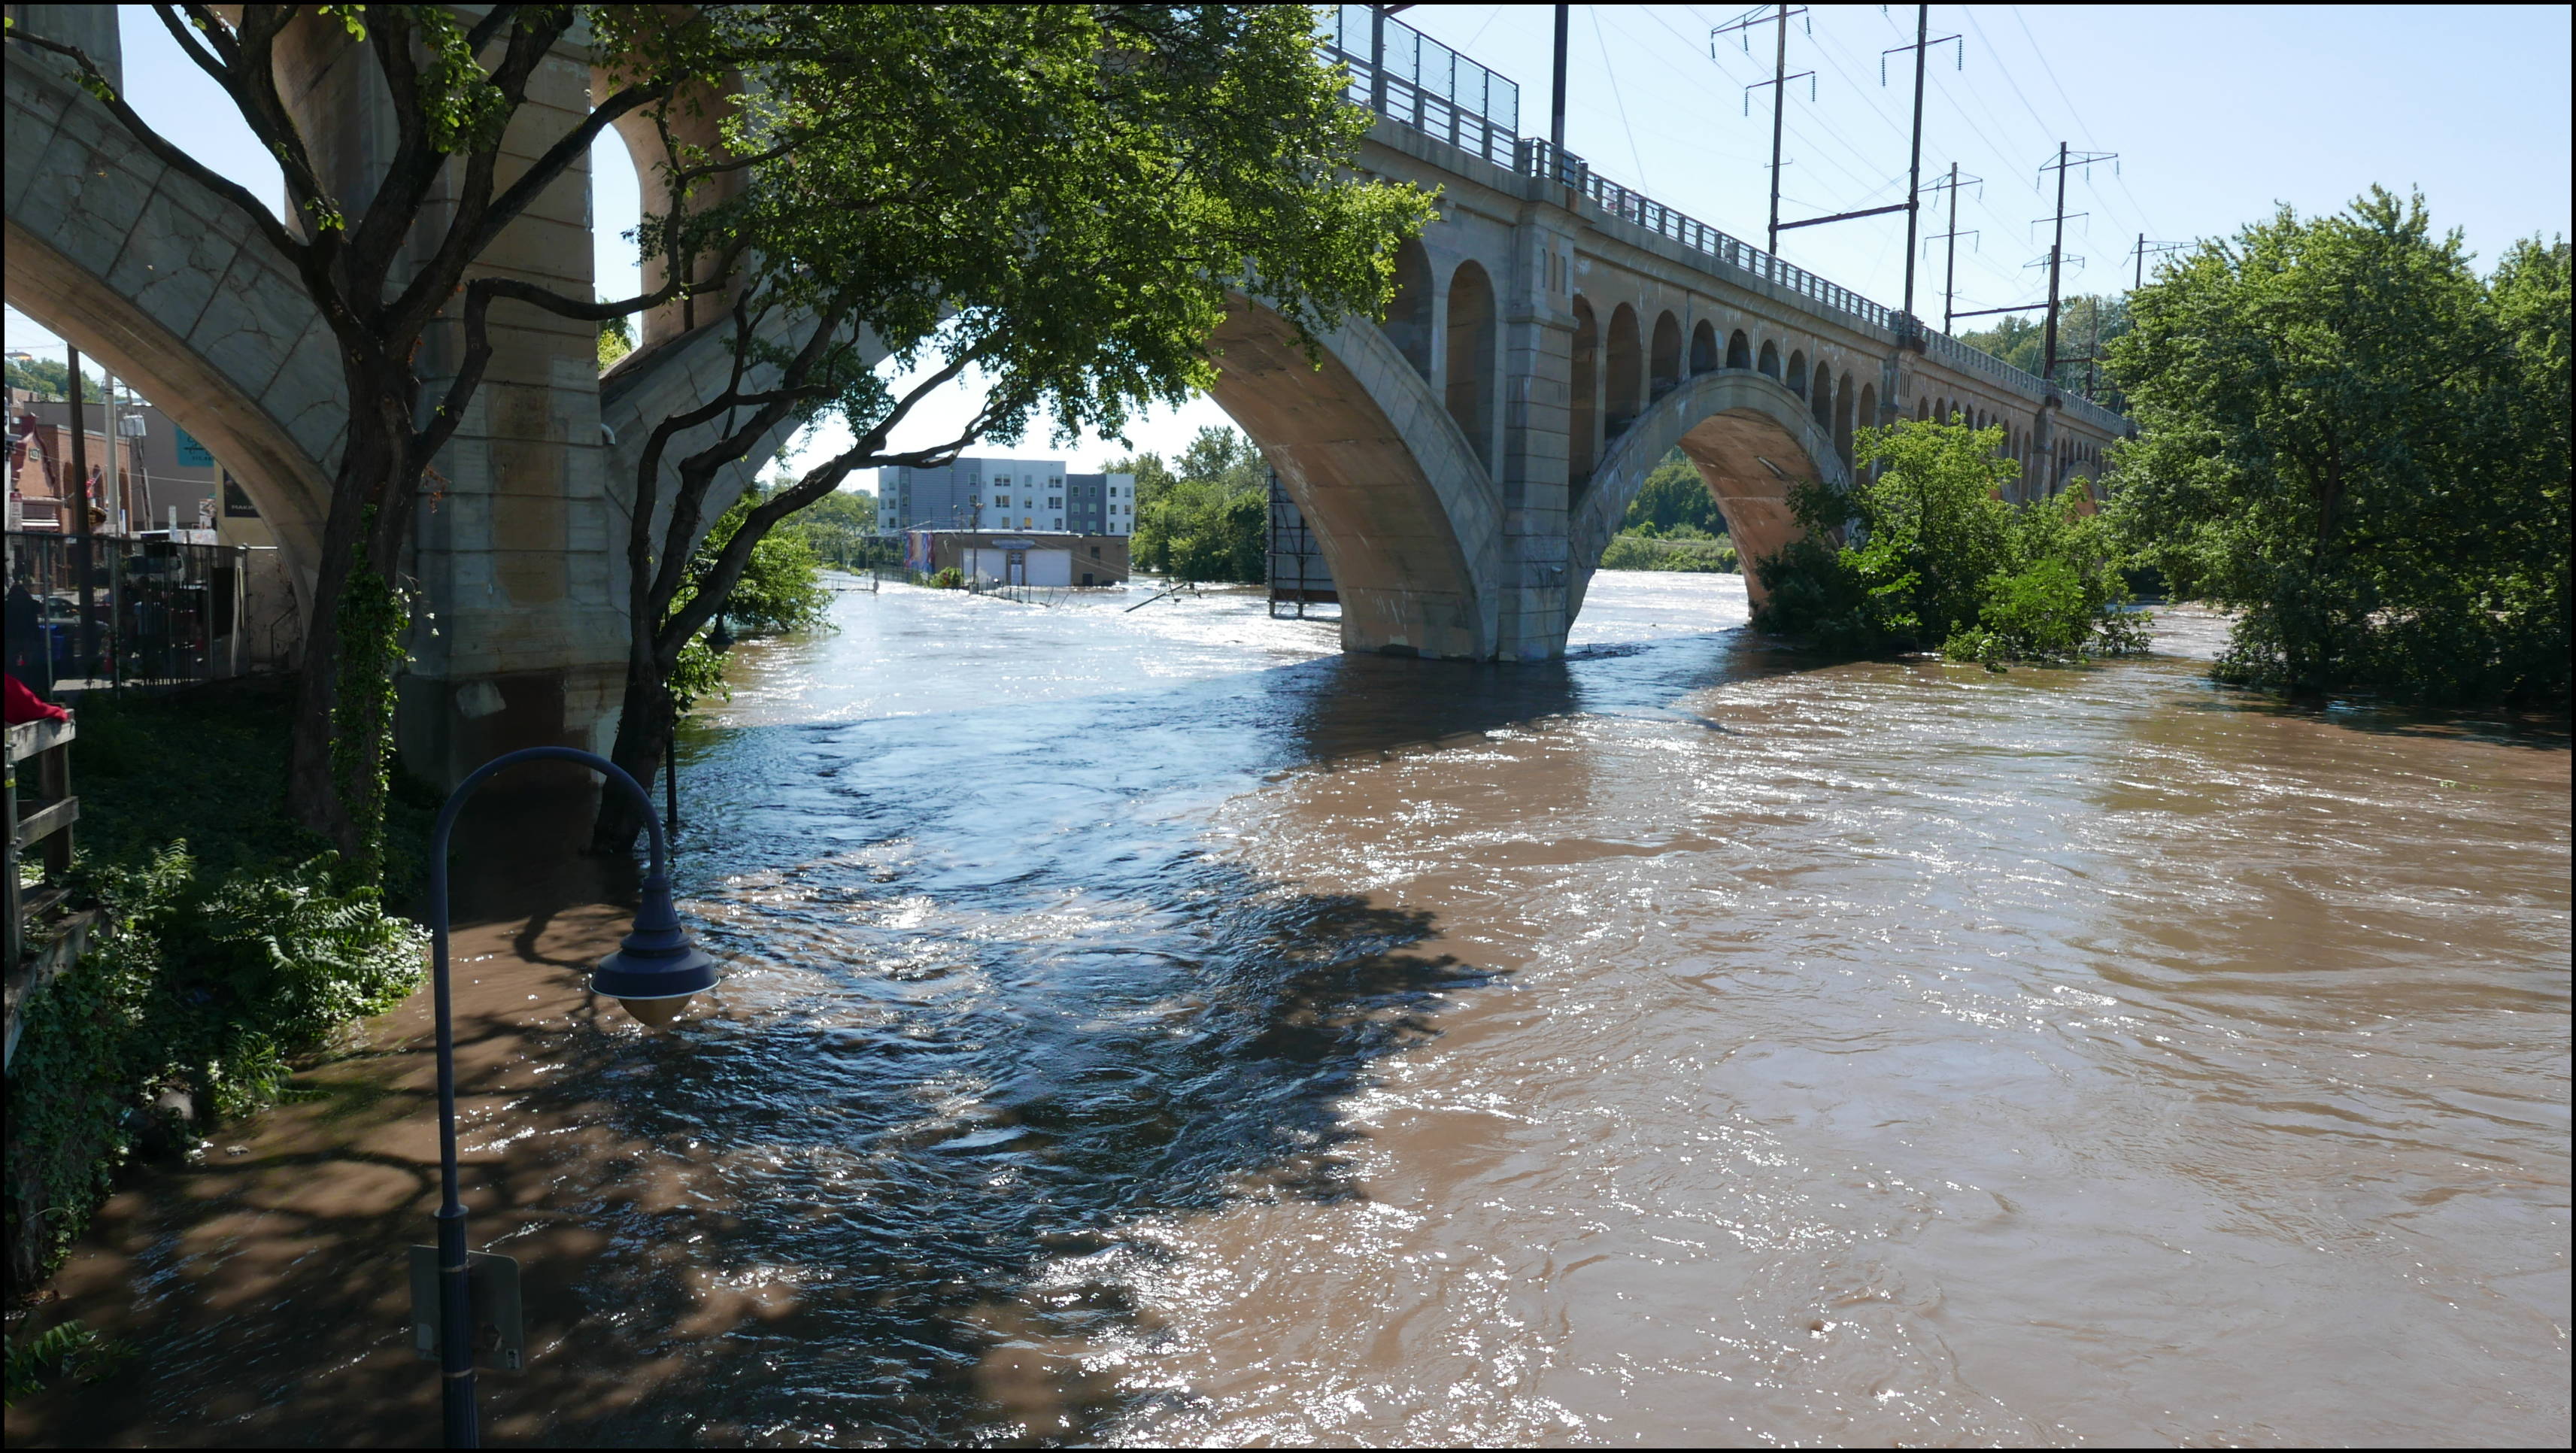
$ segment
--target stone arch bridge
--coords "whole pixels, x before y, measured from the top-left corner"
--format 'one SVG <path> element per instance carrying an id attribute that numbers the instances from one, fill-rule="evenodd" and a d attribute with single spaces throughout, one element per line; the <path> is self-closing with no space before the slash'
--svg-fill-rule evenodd
<path id="1" fill-rule="evenodd" d="M 1263 449 L 1317 534 L 1343 599 L 1345 649 L 1465 660 L 1536 661 L 1558 656 L 1600 556 L 1647 472 L 1676 446 L 1696 464 L 1748 558 L 1789 539 L 1786 492 L 1798 480 L 1848 478 L 1854 429 L 1899 418 L 1959 418 L 2002 427 L 2026 496 L 2055 492 L 2093 473 L 2126 421 L 1598 176 L 1437 87 L 1352 64 L 1354 97 L 1379 109 L 1361 169 L 1440 192 L 1439 219 L 1402 250 L 1390 316 L 1325 338 L 1321 368 L 1310 366 L 1279 317 L 1248 301 L 1222 327 L 1218 401 Z M 638 351 L 602 377 L 590 329 L 520 309 L 494 312 L 495 354 L 474 411 L 440 461 L 441 486 L 416 525 L 412 569 L 439 629 L 415 633 L 399 733 L 414 769 L 450 781 L 499 750 L 546 741 L 606 749 L 625 661 L 623 553 L 635 449 L 653 421 L 693 400 L 727 362 L 716 330 L 650 316 Z M 226 203 L 150 157 L 52 61 L 16 45 L 7 49 L 6 275 L 8 300 L 126 377 L 217 452 L 275 527 L 291 571 L 309 580 L 346 412 L 333 351 L 288 267 Z M 487 266 L 579 296 L 593 289 L 589 175 L 576 170 L 502 237 Z M 347 50 L 316 46 L 291 91 L 319 125 L 336 176 L 361 184 L 382 141 Z M 570 127 L 589 105 L 594 77 L 570 48 L 548 61 L 521 127 Z M 111 6 L 8 6 L 16 22 L 83 45 L 116 73 Z M 625 137 L 641 163 L 657 143 L 641 126 Z"/>

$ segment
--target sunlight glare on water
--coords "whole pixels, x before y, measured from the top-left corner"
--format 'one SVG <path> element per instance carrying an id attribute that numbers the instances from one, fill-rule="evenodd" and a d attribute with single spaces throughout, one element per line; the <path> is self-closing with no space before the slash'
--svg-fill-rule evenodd
<path id="1" fill-rule="evenodd" d="M 2547 728 L 2271 708 L 2201 676 L 2224 624 L 2180 613 L 2155 660 L 2003 675 L 1927 662 L 1817 665 L 1752 637 L 1738 577 L 1599 575 L 1563 664 L 1506 668 L 1340 656 L 1330 623 L 1269 620 L 1256 595 L 1082 594 L 1051 610 L 901 587 L 840 597 L 832 633 L 750 645 L 685 746 L 683 871 L 733 970 L 684 1077 L 618 1087 L 620 1114 L 725 1221 L 703 1245 L 724 1276 L 789 1288 L 786 1311 L 713 1334 L 691 1323 L 646 1344 L 688 1373 L 563 1436 L 602 1440 L 1260 1442 L 2563 1442 L 2568 1418 L 2568 750 Z M 603 1256 L 588 1293 L 605 1308 L 645 1294 Z M 640 1209 L 621 1238 L 669 1235 Z"/>

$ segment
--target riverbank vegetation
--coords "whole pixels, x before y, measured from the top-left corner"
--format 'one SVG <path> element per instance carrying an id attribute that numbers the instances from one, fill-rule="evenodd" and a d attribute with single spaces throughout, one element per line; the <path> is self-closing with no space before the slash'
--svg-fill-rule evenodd
<path id="1" fill-rule="evenodd" d="M 1739 561 L 1729 538 L 1712 535 L 1692 524 L 1680 524 L 1663 531 L 1651 523 L 1616 534 L 1600 559 L 1601 570 L 1643 570 L 1706 573 L 1738 573 Z"/>
<path id="2" fill-rule="evenodd" d="M 1657 570 L 1730 574 L 1740 569 L 1724 518 L 1698 471 L 1685 454 L 1675 448 L 1651 471 L 1624 515 L 1619 530 L 1603 555 L 1599 568 L 1615 570 Z"/>
<path id="3" fill-rule="evenodd" d="M 324 839 L 295 822 L 285 809 L 293 685 L 249 680 L 158 699 L 93 694 L 80 706 L 72 767 L 82 803 L 71 905 L 104 910 L 82 959 L 27 1005 L 11 1073 L 6 1210 L 11 1292 L 24 1293 L 53 1269 L 139 1144 L 177 1145 L 204 1128 L 251 1113 L 281 1093 L 291 1060 L 320 1048 L 346 1021 L 391 1007 L 419 981 L 423 938 L 415 925 L 389 911 L 378 884 L 356 880 Z M 426 837 L 428 798 L 399 784 L 392 800 L 388 873 L 396 893 L 408 893 L 422 865 L 399 847 Z"/>
<path id="4" fill-rule="evenodd" d="M 1237 429 L 1203 427 L 1173 462 L 1149 452 L 1105 463 L 1103 471 L 1132 473 L 1136 482 L 1136 522 L 1130 544 L 1131 559 L 1138 570 L 1178 580 L 1205 583 L 1263 583 L 1267 578 L 1269 470 L 1257 447 Z"/>
<path id="5" fill-rule="evenodd" d="M 2569 687 L 2570 272 L 2567 242 L 2518 241 L 2482 280 L 2457 234 L 2435 235 L 2420 195 L 2404 200 L 2376 188 L 2341 214 L 2303 219 L 2290 210 L 2177 258 L 2130 301 L 2134 327 L 2110 347 L 2111 364 L 2133 402 L 2142 437 L 2114 451 L 2107 514 L 2127 548 L 2187 594 L 2240 612 L 2219 676 L 2292 693 L 2362 689 L 2429 703 L 2565 703 Z"/>
<path id="6" fill-rule="evenodd" d="M 2143 650 L 2146 617 L 2130 611 L 2113 541 L 2077 491 L 2016 507 L 2001 497 L 2018 477 L 2019 465 L 2002 454 L 2003 431 L 1924 421 L 1901 421 L 1854 435 L 1859 482 L 1847 488 L 1812 481 L 1794 488 L 1789 501 L 1805 535 L 1755 566 L 1769 598 L 1754 617 L 1756 626 L 1834 652 L 1858 655 L 1933 650 L 2000 669 L 2012 662 L 2062 662 Z"/>

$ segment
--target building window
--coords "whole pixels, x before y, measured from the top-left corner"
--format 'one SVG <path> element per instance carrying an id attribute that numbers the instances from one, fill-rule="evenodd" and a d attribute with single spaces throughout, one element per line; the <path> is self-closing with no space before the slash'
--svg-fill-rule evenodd
<path id="1" fill-rule="evenodd" d="M 1050 496 L 1048 502 L 1049 509 L 1059 509 L 1063 507 L 1062 497 L 1058 496 Z"/>

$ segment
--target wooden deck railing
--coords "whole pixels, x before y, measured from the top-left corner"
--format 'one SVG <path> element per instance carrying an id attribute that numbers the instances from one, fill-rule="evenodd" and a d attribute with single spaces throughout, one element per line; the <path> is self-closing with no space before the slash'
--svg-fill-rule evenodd
<path id="1" fill-rule="evenodd" d="M 0 917 L 5 917 L 6 1023 L 6 1059 L 13 1061 L 25 1004 L 79 955 L 88 922 L 67 921 L 35 954 L 28 954 L 28 925 L 49 916 L 65 892 L 80 804 L 70 789 L 69 747 L 77 734 L 73 722 L 34 722 L 8 728 L 6 787 L 0 789 L 0 848 L 5 848 L 5 900 L 0 906 Z M 43 865 L 42 881 L 32 888 L 22 886 L 22 866 L 32 852 Z"/>

